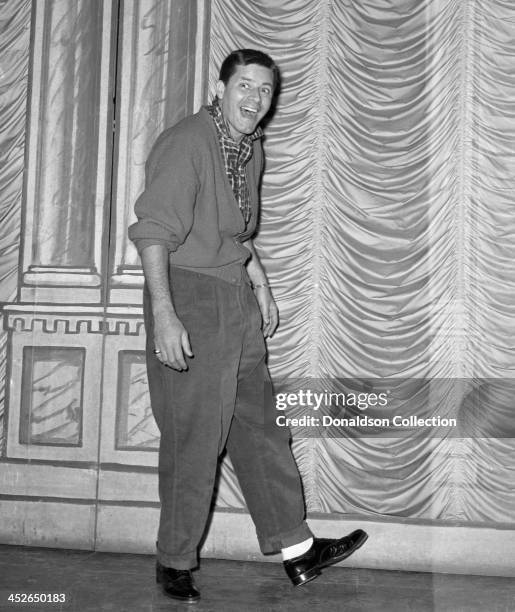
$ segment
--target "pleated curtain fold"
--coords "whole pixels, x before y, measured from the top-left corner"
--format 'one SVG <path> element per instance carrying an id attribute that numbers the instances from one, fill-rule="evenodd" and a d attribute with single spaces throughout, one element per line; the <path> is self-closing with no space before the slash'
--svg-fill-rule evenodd
<path id="1" fill-rule="evenodd" d="M 281 327 L 269 345 L 271 370 L 275 380 L 348 377 L 405 379 L 411 386 L 404 403 L 443 415 L 456 414 L 466 426 L 461 435 L 310 437 L 296 439 L 294 448 L 303 476 L 310 511 L 473 521 L 513 522 L 515 503 L 512 426 L 515 415 L 514 385 L 515 369 L 515 190 L 515 5 L 501 0 L 424 0 L 355 2 L 350 0 L 229 1 L 212 2 L 210 90 L 214 88 L 221 59 L 233 48 L 254 47 L 268 52 L 280 64 L 283 82 L 277 110 L 267 129 L 262 220 L 258 243 L 281 313 Z"/>

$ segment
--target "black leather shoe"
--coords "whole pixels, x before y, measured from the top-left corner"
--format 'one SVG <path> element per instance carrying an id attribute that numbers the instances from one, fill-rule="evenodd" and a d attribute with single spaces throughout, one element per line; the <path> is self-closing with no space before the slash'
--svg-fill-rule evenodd
<path id="1" fill-rule="evenodd" d="M 344 560 L 364 544 L 369 536 L 363 530 L 359 529 L 346 536 L 339 539 L 314 538 L 314 542 L 310 549 L 304 554 L 298 557 L 283 562 L 287 574 L 295 587 L 306 583 L 316 578 L 321 573 L 320 569 Z"/>
<path id="2" fill-rule="evenodd" d="M 178 570 L 164 566 L 157 561 L 156 566 L 156 582 L 162 586 L 163 591 L 167 596 L 185 603 L 194 603 L 200 599 L 200 593 L 194 583 L 191 570 Z"/>

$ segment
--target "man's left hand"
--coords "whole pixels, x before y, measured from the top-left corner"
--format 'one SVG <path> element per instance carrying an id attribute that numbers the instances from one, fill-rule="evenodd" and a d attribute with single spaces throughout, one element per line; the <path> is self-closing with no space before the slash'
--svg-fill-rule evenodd
<path id="1" fill-rule="evenodd" d="M 261 311 L 263 322 L 263 334 L 265 338 L 271 338 L 273 335 L 279 323 L 278 309 L 270 290 L 269 286 L 259 286 L 255 288 L 255 294 Z"/>

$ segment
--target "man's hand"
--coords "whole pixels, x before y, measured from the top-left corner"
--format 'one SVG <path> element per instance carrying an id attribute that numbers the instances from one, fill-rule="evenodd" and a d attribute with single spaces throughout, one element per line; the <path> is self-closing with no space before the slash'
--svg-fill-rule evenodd
<path id="1" fill-rule="evenodd" d="M 250 279 L 254 286 L 255 295 L 262 315 L 263 323 L 263 333 L 265 338 L 270 338 L 274 334 L 279 322 L 278 309 L 271 293 L 264 270 L 260 262 L 258 254 L 254 246 L 252 239 L 249 239 L 242 243 L 250 252 L 251 257 L 247 264 L 247 271 Z"/>
<path id="2" fill-rule="evenodd" d="M 154 354 L 164 364 L 179 371 L 186 370 L 187 366 L 185 356 L 193 357 L 189 340 L 188 333 L 177 316 L 171 299 L 168 252 L 165 246 L 158 244 L 146 246 L 142 251 L 141 257 L 145 278 L 150 293 L 154 323 Z"/>
<path id="3" fill-rule="evenodd" d="M 263 319 L 263 333 L 265 338 L 271 338 L 275 332 L 279 322 L 278 309 L 268 286 L 257 286 L 255 289 L 255 293 Z"/>
<path id="4" fill-rule="evenodd" d="M 193 357 L 188 333 L 179 319 L 173 312 L 161 312 L 159 313 L 154 313 L 154 341 L 156 357 L 164 364 L 176 370 L 181 371 L 189 369 L 184 356 Z"/>

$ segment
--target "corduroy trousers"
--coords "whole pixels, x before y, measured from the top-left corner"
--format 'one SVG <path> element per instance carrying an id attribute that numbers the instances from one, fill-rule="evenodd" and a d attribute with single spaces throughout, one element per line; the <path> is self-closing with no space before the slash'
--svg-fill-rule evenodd
<path id="1" fill-rule="evenodd" d="M 238 265 L 220 278 L 171 266 L 170 281 L 173 302 L 178 316 L 188 331 L 194 357 L 187 360 L 188 371 L 179 372 L 162 364 L 153 353 L 153 322 L 148 291 L 144 291 L 144 309 L 147 338 L 146 359 L 152 410 L 161 435 L 159 453 L 159 491 L 161 507 L 156 556 L 164 566 L 190 570 L 198 564 L 198 548 L 206 526 L 213 494 L 219 457 L 226 447 L 254 524 L 262 553 L 273 553 L 313 536 L 305 521 L 305 507 L 300 476 L 290 449 L 290 431 L 274 425 L 276 413 L 272 388 L 266 362 L 266 350 L 261 328 L 261 314 L 244 267 Z"/>

